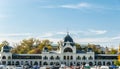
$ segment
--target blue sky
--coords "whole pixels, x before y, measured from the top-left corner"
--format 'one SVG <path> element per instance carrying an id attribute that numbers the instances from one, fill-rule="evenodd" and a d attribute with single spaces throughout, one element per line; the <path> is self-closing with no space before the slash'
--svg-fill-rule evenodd
<path id="1" fill-rule="evenodd" d="M 7 40 L 12 43 L 14 42 L 18 42 L 23 39 L 32 37 L 42 39 L 49 39 L 56 42 L 57 41 L 62 40 L 66 34 L 66 30 L 68 29 L 75 42 L 82 44 L 92 43 L 97 44 L 99 44 L 103 46 L 107 46 L 106 45 L 111 47 L 115 46 L 116 47 L 119 45 L 120 41 L 120 30 L 119 32 L 120 26 L 120 0 L 0 0 L 0 41 Z"/>

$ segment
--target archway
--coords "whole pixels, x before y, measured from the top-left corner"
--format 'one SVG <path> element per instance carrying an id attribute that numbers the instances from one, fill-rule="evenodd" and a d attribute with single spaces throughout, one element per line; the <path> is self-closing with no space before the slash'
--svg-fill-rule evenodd
<path id="1" fill-rule="evenodd" d="M 46 62 L 44 62 L 43 65 L 48 65 L 48 63 Z"/>
<path id="2" fill-rule="evenodd" d="M 50 61 L 50 65 L 53 65 L 55 63 L 51 62 Z"/>
<path id="3" fill-rule="evenodd" d="M 102 63 L 100 62 L 98 62 L 98 65 L 102 65 Z"/>
<path id="4" fill-rule="evenodd" d="M 80 66 L 80 62 L 77 62 L 77 66 Z"/>
<path id="5" fill-rule="evenodd" d="M 20 65 L 19 61 L 16 61 L 16 65 Z"/>
<path id="6" fill-rule="evenodd" d="M 109 62 L 107 62 L 107 65 L 111 65 L 111 63 Z"/>
<path id="7" fill-rule="evenodd" d="M 85 62 L 81 63 L 84 65 L 87 63 Z"/>
<path id="8" fill-rule="evenodd" d="M 36 61 L 35 60 L 34 65 L 38 65 L 38 62 Z"/>
<path id="9" fill-rule="evenodd" d="M 70 62 L 70 66 L 74 65 L 72 64 L 74 63 Z"/>
<path id="10" fill-rule="evenodd" d="M 90 64 L 88 65 L 93 66 L 93 63 L 91 62 L 88 63 Z"/>

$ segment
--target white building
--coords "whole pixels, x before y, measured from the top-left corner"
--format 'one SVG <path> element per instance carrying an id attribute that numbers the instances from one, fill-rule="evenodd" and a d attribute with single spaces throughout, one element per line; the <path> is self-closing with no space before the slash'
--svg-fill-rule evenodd
<path id="1" fill-rule="evenodd" d="M 45 47 L 42 53 L 43 54 L 12 54 L 10 51 L 10 47 L 8 46 L 3 46 L 1 50 L 0 57 L 1 63 L 5 65 L 23 65 L 27 64 L 32 65 L 38 65 L 42 66 L 47 65 L 57 65 L 64 64 L 68 66 L 73 65 L 79 65 L 87 63 L 91 65 L 112 65 L 115 59 L 116 61 L 117 59 L 117 54 L 96 54 L 89 48 L 87 52 L 83 51 L 78 51 L 76 50 L 76 46 L 73 44 L 75 44 L 73 40 L 70 36 L 71 35 L 67 34 L 64 39 L 64 42 L 59 45 L 61 45 L 60 48 L 60 52 L 48 52 L 48 49 Z"/>

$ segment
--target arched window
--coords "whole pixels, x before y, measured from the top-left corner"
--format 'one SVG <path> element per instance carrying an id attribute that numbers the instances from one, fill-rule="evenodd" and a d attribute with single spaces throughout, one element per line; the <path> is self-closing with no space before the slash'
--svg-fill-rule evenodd
<path id="1" fill-rule="evenodd" d="M 64 56 L 64 60 L 66 60 L 66 56 Z"/>
<path id="2" fill-rule="evenodd" d="M 48 63 L 46 62 L 44 62 L 43 65 L 48 65 Z"/>
<path id="3" fill-rule="evenodd" d="M 54 60 L 54 57 L 52 56 L 49 58 L 52 60 Z"/>
<path id="4" fill-rule="evenodd" d="M 47 60 L 49 58 L 46 56 L 45 55 L 44 60 Z"/>
<path id="5" fill-rule="evenodd" d="M 2 59 L 6 59 L 6 56 L 3 56 Z"/>
<path id="6" fill-rule="evenodd" d="M 73 56 L 71 56 L 71 61 L 73 58 Z"/>
<path id="7" fill-rule="evenodd" d="M 93 60 L 93 57 L 91 56 L 87 59 L 92 60 Z"/>
<path id="8" fill-rule="evenodd" d="M 79 56 L 75 59 L 80 60 L 81 60 L 81 57 Z"/>
<path id="9" fill-rule="evenodd" d="M 86 60 L 86 58 L 87 57 L 83 56 L 82 60 Z"/>
<path id="10" fill-rule="evenodd" d="M 89 62 L 89 65 L 92 66 L 94 64 L 91 62 Z"/>
<path id="11" fill-rule="evenodd" d="M 102 65 L 102 63 L 100 62 L 98 62 L 98 65 Z"/>
<path id="12" fill-rule="evenodd" d="M 111 63 L 109 62 L 107 62 L 107 65 L 111 65 Z"/>
<path id="13" fill-rule="evenodd" d="M 34 65 L 38 65 L 38 62 L 36 61 L 35 60 Z"/>
<path id="14" fill-rule="evenodd" d="M 19 61 L 16 61 L 16 65 L 20 65 Z"/>
<path id="15" fill-rule="evenodd" d="M 68 47 L 64 49 L 64 52 L 72 52 L 74 51 L 70 48 Z"/>
<path id="16" fill-rule="evenodd" d="M 8 56 L 8 59 L 11 59 L 11 56 Z"/>
<path id="17" fill-rule="evenodd" d="M 51 62 L 50 61 L 50 65 L 53 65 L 55 63 Z"/>
<path id="18" fill-rule="evenodd" d="M 67 60 L 69 60 L 69 56 L 67 56 Z"/>
<path id="19" fill-rule="evenodd" d="M 58 56 L 57 55 L 56 60 L 59 60 L 61 58 Z"/>

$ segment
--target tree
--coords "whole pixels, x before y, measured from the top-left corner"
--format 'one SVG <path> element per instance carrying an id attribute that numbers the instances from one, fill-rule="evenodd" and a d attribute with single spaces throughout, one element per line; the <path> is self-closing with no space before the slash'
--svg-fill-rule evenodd
<path id="1" fill-rule="evenodd" d="M 7 40 L 3 41 L 2 42 L 0 45 L 0 51 L 2 47 L 6 45 L 8 46 L 10 44 L 6 41 Z"/>
<path id="2" fill-rule="evenodd" d="M 25 53 L 32 54 L 40 54 L 45 46 L 47 47 L 50 52 L 52 49 L 51 42 L 48 40 L 43 40 L 41 41 L 37 39 L 31 38 L 28 39 L 23 39 L 19 44 L 15 44 L 14 49 L 10 52 L 20 54 L 27 54 Z"/>
<path id="3" fill-rule="evenodd" d="M 116 60 L 115 62 L 114 60 L 114 64 L 117 66 L 120 66 L 120 62 Z"/>
<path id="4" fill-rule="evenodd" d="M 110 53 L 111 54 L 117 54 L 117 50 L 113 48 L 111 48 Z"/>
<path id="5" fill-rule="evenodd" d="M 75 43 L 76 49 L 78 50 L 82 50 L 81 46 L 79 45 L 81 44 Z"/>

